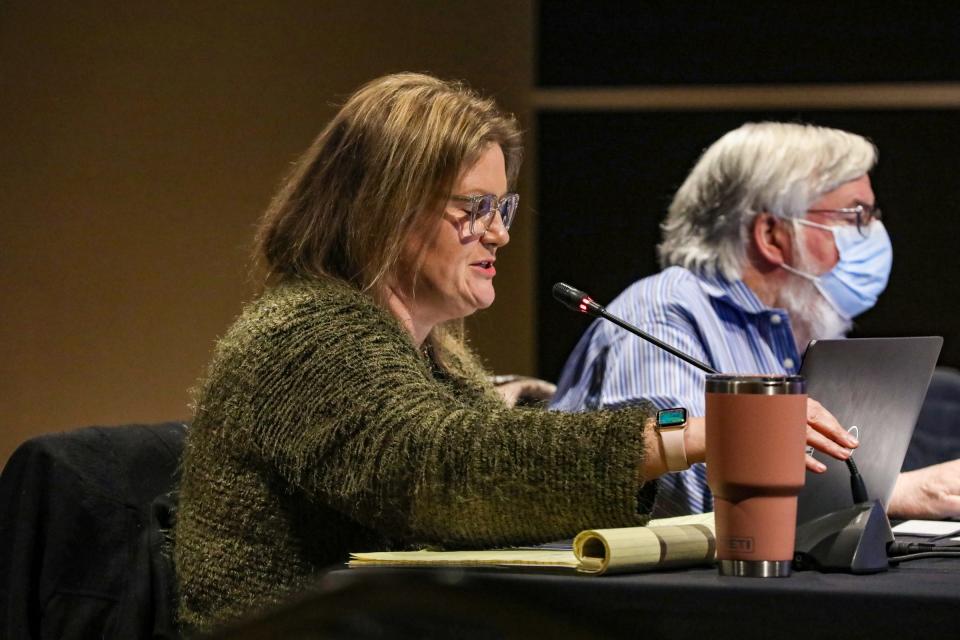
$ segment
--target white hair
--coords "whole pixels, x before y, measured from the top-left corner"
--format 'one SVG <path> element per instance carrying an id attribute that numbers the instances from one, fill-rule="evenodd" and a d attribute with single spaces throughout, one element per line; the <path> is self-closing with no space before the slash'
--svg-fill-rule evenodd
<path id="1" fill-rule="evenodd" d="M 663 241 L 658 247 L 661 267 L 677 265 L 705 275 L 719 274 L 731 280 L 739 279 L 745 259 L 751 225 L 757 213 L 766 212 L 785 218 L 798 218 L 821 196 L 845 183 L 868 173 L 876 163 L 877 151 L 873 144 L 861 136 L 840 130 L 804 124 L 763 122 L 746 124 L 724 135 L 704 152 L 676 194 L 662 223 Z"/>

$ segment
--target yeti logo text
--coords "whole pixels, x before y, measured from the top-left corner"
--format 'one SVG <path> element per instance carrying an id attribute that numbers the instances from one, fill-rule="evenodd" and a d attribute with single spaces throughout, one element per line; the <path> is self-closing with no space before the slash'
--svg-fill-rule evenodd
<path id="1" fill-rule="evenodd" d="M 747 537 L 727 537 L 724 542 L 724 546 L 730 551 L 745 553 L 752 553 L 754 550 L 754 542 L 753 538 Z"/>

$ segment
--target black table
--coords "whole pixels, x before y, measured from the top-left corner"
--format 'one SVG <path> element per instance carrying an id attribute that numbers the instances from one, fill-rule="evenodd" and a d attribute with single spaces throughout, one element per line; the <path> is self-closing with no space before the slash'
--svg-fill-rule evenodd
<path id="1" fill-rule="evenodd" d="M 598 577 L 489 570 L 383 569 L 336 569 L 320 577 L 315 590 L 230 636 L 240 638 L 294 637 L 375 638 L 621 638 L 779 638 L 960 638 L 960 559 L 933 558 L 906 563 L 885 573 L 863 576 L 796 571 L 791 577 L 766 579 L 721 577 L 711 568 L 656 573 Z"/>

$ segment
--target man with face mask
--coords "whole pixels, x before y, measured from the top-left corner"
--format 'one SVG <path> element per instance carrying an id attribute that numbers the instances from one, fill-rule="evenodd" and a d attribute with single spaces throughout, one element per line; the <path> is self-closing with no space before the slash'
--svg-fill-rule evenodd
<path id="1" fill-rule="evenodd" d="M 864 138 L 844 131 L 806 125 L 766 122 L 747 124 L 725 135 L 706 150 L 674 197 L 662 229 L 664 238 L 659 250 L 663 272 L 632 284 L 607 307 L 612 313 L 726 373 L 795 374 L 800 366 L 800 350 L 812 339 L 838 338 L 850 329 L 853 318 L 872 307 L 886 286 L 892 264 L 892 248 L 867 174 L 876 162 L 876 148 Z M 704 414 L 703 372 L 608 323 L 597 321 L 587 331 L 566 363 L 552 407 L 569 411 L 619 407 L 646 397 L 661 408 L 685 407 L 692 416 Z M 960 460 L 900 474 L 888 509 L 893 517 L 960 517 Z M 690 470 L 662 478 L 655 511 L 663 515 L 712 510 L 703 465 L 694 465 Z M 807 426 L 836 422 L 827 410 L 812 401 Z"/>

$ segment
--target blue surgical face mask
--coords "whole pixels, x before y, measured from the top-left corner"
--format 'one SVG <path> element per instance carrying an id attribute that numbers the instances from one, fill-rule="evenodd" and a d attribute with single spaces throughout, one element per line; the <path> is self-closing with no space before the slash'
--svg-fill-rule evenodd
<path id="1" fill-rule="evenodd" d="M 833 233 L 840 260 L 829 272 L 819 276 L 807 273 L 783 264 L 785 270 L 812 281 L 826 299 L 842 317 L 849 320 L 872 308 L 887 285 L 892 265 L 892 246 L 888 235 L 881 221 L 873 220 L 864 230 L 866 234 L 862 236 L 856 225 L 847 224 L 834 226 L 828 226 L 797 218 L 796 223 L 827 230 Z"/>

